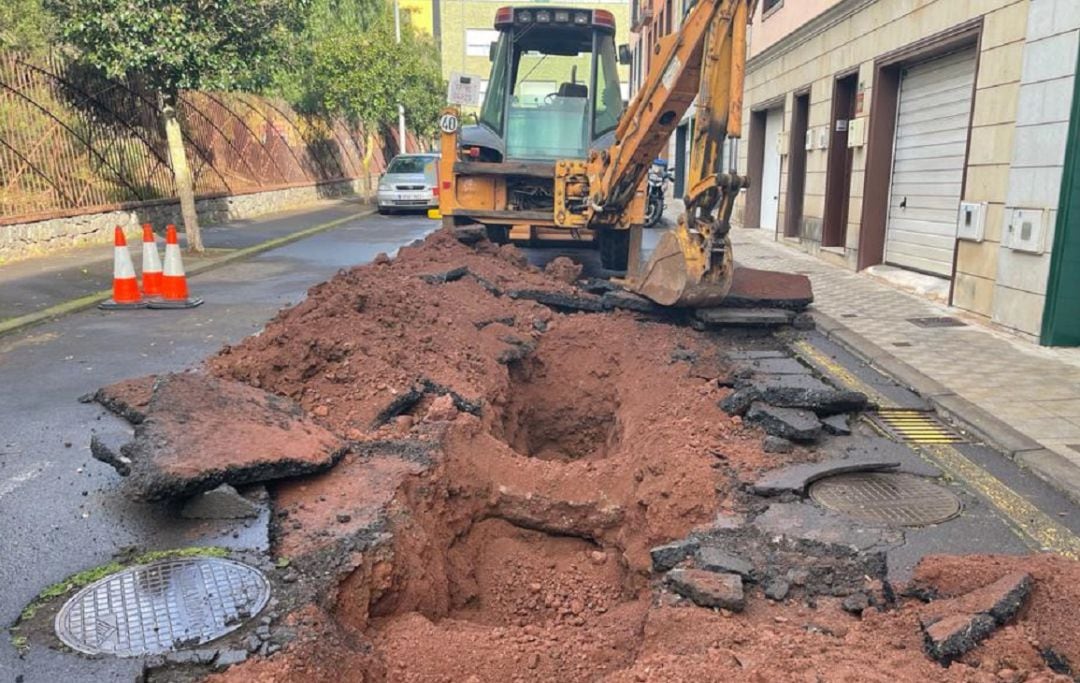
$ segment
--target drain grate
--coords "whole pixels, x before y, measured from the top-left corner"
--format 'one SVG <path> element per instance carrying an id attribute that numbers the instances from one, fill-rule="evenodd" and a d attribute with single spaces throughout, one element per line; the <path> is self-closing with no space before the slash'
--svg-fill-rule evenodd
<path id="1" fill-rule="evenodd" d="M 187 558 L 161 561 L 120 571 L 85 587 L 63 605 L 55 620 L 56 633 L 67 646 L 87 654 L 106 654 L 129 657 L 167 652 L 203 644 L 232 631 L 261 610 L 269 600 L 270 586 L 264 575 L 256 569 L 240 563 L 218 558 Z"/>
<path id="2" fill-rule="evenodd" d="M 902 442 L 918 444 L 944 444 L 965 442 L 964 438 L 943 422 L 933 413 L 921 410 L 900 408 L 894 409 L 882 408 L 869 416 L 875 425 L 887 434 Z"/>
<path id="3" fill-rule="evenodd" d="M 953 317 L 943 316 L 941 317 L 928 317 L 907 319 L 907 321 L 917 326 L 927 328 L 952 327 L 960 327 L 967 326 L 967 324 Z"/>
<path id="4" fill-rule="evenodd" d="M 825 507 L 871 523 L 905 526 L 923 526 L 944 522 L 958 515 L 961 509 L 960 500 L 953 493 L 925 478 L 905 473 L 885 472 L 857 472 L 825 478 L 812 484 L 809 491 L 811 499 Z"/>

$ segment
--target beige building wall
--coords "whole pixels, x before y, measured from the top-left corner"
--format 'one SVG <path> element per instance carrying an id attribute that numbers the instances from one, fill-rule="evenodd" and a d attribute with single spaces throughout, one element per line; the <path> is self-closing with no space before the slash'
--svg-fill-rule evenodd
<path id="1" fill-rule="evenodd" d="M 833 6 L 839 4 L 842 0 L 781 0 L 766 12 L 764 0 L 759 0 L 755 13 L 750 34 L 749 55 L 755 56 Z"/>
<path id="2" fill-rule="evenodd" d="M 964 200 L 989 203 L 985 239 L 981 244 L 960 242 L 953 304 L 989 319 L 993 309 L 994 284 L 1007 193 L 1030 0 L 816 0 L 804 2 L 784 0 L 786 6 L 754 24 L 752 54 L 747 71 L 743 139 L 740 145 L 739 171 L 747 172 L 750 137 L 751 112 L 783 103 L 785 130 L 790 129 L 794 93 L 810 89 L 809 127 L 827 136 L 831 121 L 833 86 L 838 75 L 857 72 L 861 106 L 855 117 L 869 120 L 874 91 L 875 61 L 880 57 L 980 17 L 983 18 Z M 868 146 L 854 149 L 846 241 L 845 247 L 822 249 L 818 241 L 825 207 L 827 148 L 808 151 L 802 247 L 823 257 L 853 269 L 857 267 Z M 782 157 L 779 226 L 786 221 L 787 156 Z M 790 6 L 801 6 L 790 18 L 783 16 Z M 808 14 L 825 13 L 806 24 Z M 793 33 L 787 26 L 805 24 Z M 742 217 L 744 207 L 739 208 L 735 219 Z M 775 36 L 768 25 L 775 20 Z"/>

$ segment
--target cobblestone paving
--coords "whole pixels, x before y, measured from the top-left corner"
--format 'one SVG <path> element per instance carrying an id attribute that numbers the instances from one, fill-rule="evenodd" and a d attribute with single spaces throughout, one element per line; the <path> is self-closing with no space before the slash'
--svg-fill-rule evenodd
<path id="1" fill-rule="evenodd" d="M 774 241 L 771 235 L 758 231 L 737 229 L 732 232 L 737 262 L 747 266 L 807 274 L 813 282 L 816 308 L 983 409 L 1080 466 L 1080 349 L 1047 349 L 988 326 L 959 310 L 934 303 L 867 277 L 829 264 L 815 257 Z M 919 327 L 909 319 L 952 315 L 968 324 L 962 327 Z"/>

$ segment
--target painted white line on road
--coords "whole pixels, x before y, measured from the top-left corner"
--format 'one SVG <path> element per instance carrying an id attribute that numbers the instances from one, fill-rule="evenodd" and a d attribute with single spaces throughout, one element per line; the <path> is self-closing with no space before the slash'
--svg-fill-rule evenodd
<path id="1" fill-rule="evenodd" d="M 0 499 L 12 493 L 25 483 L 37 477 L 49 467 L 53 464 L 50 460 L 35 466 L 0 483 Z"/>

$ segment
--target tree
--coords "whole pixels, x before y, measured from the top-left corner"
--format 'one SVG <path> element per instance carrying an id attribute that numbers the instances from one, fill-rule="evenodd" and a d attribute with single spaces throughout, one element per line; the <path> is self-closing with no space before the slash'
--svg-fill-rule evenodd
<path id="1" fill-rule="evenodd" d="M 444 103 L 445 86 L 442 80 L 437 51 L 432 41 L 406 24 L 402 26 L 401 44 L 396 43 L 392 13 L 384 10 L 366 31 L 337 30 L 329 31 L 312 43 L 309 70 L 306 74 L 306 101 L 323 113 L 345 117 L 353 123 L 364 123 L 371 127 L 385 126 L 396 119 L 398 102 L 405 105 L 411 129 L 421 133 L 429 133 L 435 130 L 439 110 Z"/>
<path id="2" fill-rule="evenodd" d="M 203 248 L 194 202 L 194 193 L 176 110 L 180 90 L 217 89 L 239 89 L 257 87 L 259 75 L 271 73 L 268 65 L 279 52 L 281 41 L 298 23 L 307 0 L 46 0 L 59 22 L 60 35 L 78 50 L 80 60 L 104 72 L 109 78 L 135 78 L 156 93 L 166 136 L 189 248 L 200 253 Z"/>
<path id="3" fill-rule="evenodd" d="M 40 0 L 3 0 L 0 4 L 0 49 L 26 51 L 32 52 L 42 50 L 47 46 L 53 30 L 53 19 L 43 7 Z"/>

